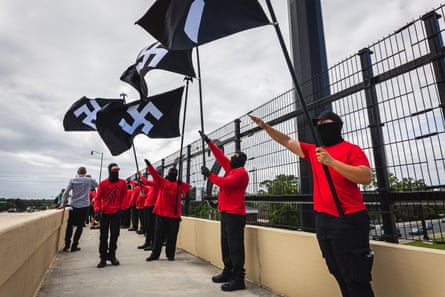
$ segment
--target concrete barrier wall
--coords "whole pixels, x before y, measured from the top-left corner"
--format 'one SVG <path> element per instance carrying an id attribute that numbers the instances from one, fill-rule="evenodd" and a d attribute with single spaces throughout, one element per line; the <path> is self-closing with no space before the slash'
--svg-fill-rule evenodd
<path id="1" fill-rule="evenodd" d="M 68 210 L 49 210 L 40 212 L 19 214 L 0 217 L 0 296 L 31 297 L 35 295 L 48 269 L 54 260 L 58 251 L 63 248 L 64 240 L 64 236 L 68 214 Z"/>
<path id="2" fill-rule="evenodd" d="M 316 239 L 314 234 L 248 225 L 245 232 L 246 252 L 246 278 L 283 295 L 290 297 L 318 297 L 323 296 L 342 297 L 335 281 L 328 271 L 321 256 Z M 445 251 L 413 247 L 372 241 L 372 248 L 375 252 L 375 261 L 373 269 L 373 287 L 377 297 L 439 297 L 444 296 L 443 281 L 443 270 L 445 266 Z M 218 267 L 222 268 L 220 241 L 219 222 L 193 218 L 183 217 L 178 238 L 178 247 L 209 262 Z"/>

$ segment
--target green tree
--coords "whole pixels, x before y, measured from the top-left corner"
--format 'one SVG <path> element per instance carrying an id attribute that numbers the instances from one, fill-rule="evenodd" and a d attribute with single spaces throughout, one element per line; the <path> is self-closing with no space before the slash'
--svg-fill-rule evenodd
<path id="1" fill-rule="evenodd" d="M 281 174 L 276 176 L 274 180 L 265 180 L 260 183 L 260 187 L 265 187 L 267 191 L 261 190 L 259 192 L 271 195 L 298 194 L 298 184 L 299 178 L 293 175 L 287 175 Z"/>

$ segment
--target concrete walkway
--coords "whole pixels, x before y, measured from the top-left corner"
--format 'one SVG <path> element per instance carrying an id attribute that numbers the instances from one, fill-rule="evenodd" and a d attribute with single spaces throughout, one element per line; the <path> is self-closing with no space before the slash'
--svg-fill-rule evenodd
<path id="1" fill-rule="evenodd" d="M 36 297 L 95 297 L 99 296 L 112 297 L 131 297 L 148 296 L 152 297 L 179 296 L 198 296 L 202 297 L 213 296 L 237 296 L 248 297 L 252 296 L 275 297 L 282 296 L 273 293 L 250 282 L 246 282 L 246 290 L 231 292 L 223 292 L 220 288 L 220 284 L 216 284 L 211 281 L 211 277 L 220 272 L 218 268 L 177 248 L 176 261 L 166 261 L 164 247 L 159 261 L 146 262 L 145 258 L 151 253 L 136 248 L 142 244 L 144 236 L 122 229 L 119 239 L 117 256 L 121 263 L 119 266 L 111 266 L 108 262 L 106 267 L 101 269 L 95 268 L 98 261 L 99 230 L 91 230 L 87 227 L 82 235 L 80 242 L 81 251 L 75 252 L 60 252 L 52 266 L 49 270 Z"/>

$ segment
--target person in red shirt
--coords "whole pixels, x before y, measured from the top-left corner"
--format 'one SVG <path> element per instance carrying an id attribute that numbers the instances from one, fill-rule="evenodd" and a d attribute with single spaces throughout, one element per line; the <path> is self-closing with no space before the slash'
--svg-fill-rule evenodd
<path id="1" fill-rule="evenodd" d="M 176 168 L 169 168 L 167 177 L 163 178 L 150 163 L 146 158 L 145 162 L 147 165 L 147 169 L 152 177 L 156 187 L 158 188 L 158 196 L 153 211 L 156 215 L 154 242 L 151 255 L 145 259 L 147 261 L 151 261 L 159 259 L 163 242 L 166 238 L 166 255 L 169 261 L 173 261 L 175 258 L 176 243 L 181 217 L 181 207 L 182 201 L 181 196 L 190 190 L 190 185 L 177 179 L 177 172 Z"/>
<path id="2" fill-rule="evenodd" d="M 200 130 L 200 135 L 208 145 L 214 156 L 217 162 L 221 165 L 225 172 L 223 178 L 213 173 L 205 166 L 202 167 L 202 174 L 208 178 L 208 180 L 219 187 L 218 202 L 218 209 L 221 214 L 221 221 L 220 225 L 221 233 L 221 247 L 224 266 L 222 273 L 212 277 L 212 281 L 218 283 L 225 283 L 220 287 L 224 291 L 231 291 L 245 289 L 245 270 L 244 266 L 245 262 L 244 232 L 246 220 L 245 194 L 249 181 L 249 177 L 247 171 L 244 167 L 247 157 L 245 153 L 241 152 L 233 153 L 230 159 L 226 157 L 221 149 L 217 146 L 204 134 Z"/>
<path id="3" fill-rule="evenodd" d="M 295 140 L 268 125 L 256 116 L 249 115 L 251 119 L 273 139 L 301 158 L 310 162 L 313 176 L 313 193 L 314 209 L 316 213 L 316 229 L 317 239 L 323 256 L 330 272 L 337 280 L 343 297 L 373 297 L 374 295 L 370 282 L 374 254 L 369 245 L 369 226 L 370 220 L 358 184 L 368 185 L 371 181 L 371 171 L 368 159 L 360 147 L 343 140 L 341 133 L 343 122 L 339 116 L 331 111 L 323 111 L 313 122 L 323 145 L 321 147 Z M 333 194 L 328 182 L 323 166 L 327 166 L 340 204 L 341 210 L 336 205 Z"/>
<path id="4" fill-rule="evenodd" d="M 146 229 L 145 222 L 144 205 L 149 190 L 150 189 L 146 186 L 140 181 L 140 186 L 139 195 L 136 200 L 136 208 L 137 212 L 138 220 L 140 227 L 136 232 L 138 234 L 145 234 L 145 227 Z"/>
<path id="5" fill-rule="evenodd" d="M 131 199 L 129 199 L 130 217 L 131 223 L 131 227 L 127 230 L 130 231 L 137 231 L 139 226 L 139 220 L 138 211 L 136 207 L 136 202 L 140 192 L 141 187 L 139 182 L 136 180 L 131 180 L 130 183 L 132 184 L 133 188 Z"/>
<path id="6" fill-rule="evenodd" d="M 139 170 L 137 173 L 140 178 L 143 185 L 147 190 L 146 193 L 146 198 L 144 204 L 144 215 L 145 237 L 145 241 L 143 245 L 138 246 L 139 249 L 143 249 L 146 251 L 151 250 L 154 242 L 155 220 L 156 216 L 153 211 L 157 200 L 158 193 L 158 189 L 155 182 L 145 178 Z"/>
<path id="7" fill-rule="evenodd" d="M 124 210 L 121 218 L 120 227 L 126 229 L 128 229 L 130 226 L 130 202 L 132 195 L 133 190 L 130 181 L 127 181 L 127 194 L 125 198 L 123 203 L 124 205 Z"/>
<path id="8" fill-rule="evenodd" d="M 110 260 L 112 265 L 118 265 L 120 264 L 116 256 L 117 242 L 120 231 L 120 222 L 121 212 L 125 207 L 123 203 L 127 193 L 127 184 L 125 180 L 119 178 L 119 171 L 120 169 L 116 163 L 111 163 L 108 167 L 109 175 L 108 179 L 104 180 L 99 184 L 94 206 L 96 220 L 100 221 L 100 243 L 99 245 L 100 261 L 97 265 L 98 268 L 102 268 L 106 266 L 106 260 Z M 107 240 L 110 233 L 110 241 Z"/>

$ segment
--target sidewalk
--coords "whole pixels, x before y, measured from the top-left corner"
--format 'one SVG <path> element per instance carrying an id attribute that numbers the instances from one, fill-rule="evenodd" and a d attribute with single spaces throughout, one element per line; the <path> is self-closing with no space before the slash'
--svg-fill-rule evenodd
<path id="1" fill-rule="evenodd" d="M 273 297 L 280 296 L 254 284 L 246 281 L 247 289 L 233 292 L 223 292 L 220 288 L 220 284 L 214 284 L 210 277 L 220 272 L 218 268 L 177 248 L 175 261 L 167 261 L 163 247 L 160 261 L 146 262 L 145 258 L 151 253 L 136 248 L 144 242 L 144 236 L 122 229 L 119 238 L 117 256 L 121 264 L 117 266 L 113 266 L 108 262 L 106 267 L 101 269 L 95 268 L 98 261 L 99 230 L 91 230 L 87 227 L 83 232 L 80 242 L 81 251 L 75 252 L 60 252 L 52 266 L 49 270 L 41 287 L 36 297 L 89 297 L 94 296 L 117 297 L 132 297 L 147 296 L 154 297 L 177 296 L 197 296 L 202 297 L 235 296 L 248 297 L 252 296 Z"/>

